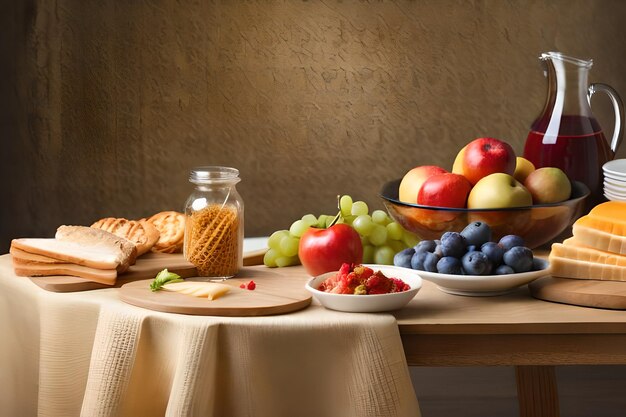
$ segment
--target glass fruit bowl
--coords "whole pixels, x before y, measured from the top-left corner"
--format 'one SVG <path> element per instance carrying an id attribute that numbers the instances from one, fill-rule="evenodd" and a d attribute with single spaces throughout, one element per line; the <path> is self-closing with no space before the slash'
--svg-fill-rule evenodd
<path id="1" fill-rule="evenodd" d="M 570 199 L 557 203 L 536 205 L 524 207 L 489 209 L 465 209 L 427 206 L 405 203 L 398 200 L 398 189 L 401 179 L 396 179 L 383 185 L 380 195 L 390 216 L 407 230 L 414 233 L 421 239 L 439 239 L 444 232 L 449 231 L 461 232 L 472 221 L 483 221 L 491 226 L 493 234 L 492 240 L 498 241 L 502 236 L 510 234 L 520 235 L 525 241 L 526 246 L 532 249 L 549 242 L 559 235 L 583 214 L 585 198 L 590 194 L 589 188 L 581 182 L 572 181 L 572 191 Z"/>

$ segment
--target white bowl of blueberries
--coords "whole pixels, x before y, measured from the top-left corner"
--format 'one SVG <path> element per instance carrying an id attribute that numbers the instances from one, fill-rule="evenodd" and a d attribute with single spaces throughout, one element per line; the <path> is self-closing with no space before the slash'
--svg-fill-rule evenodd
<path id="1" fill-rule="evenodd" d="M 424 279 L 433 282 L 440 290 L 454 295 L 477 296 L 492 296 L 504 294 L 550 273 L 548 261 L 535 257 L 531 249 L 526 247 L 523 239 L 516 235 L 506 235 L 496 242 L 492 241 L 492 230 L 486 222 L 475 221 L 469 224 L 460 232 L 446 232 L 437 240 L 423 240 L 414 247 L 398 252 L 394 258 L 394 265 L 420 271 L 419 275 Z"/>

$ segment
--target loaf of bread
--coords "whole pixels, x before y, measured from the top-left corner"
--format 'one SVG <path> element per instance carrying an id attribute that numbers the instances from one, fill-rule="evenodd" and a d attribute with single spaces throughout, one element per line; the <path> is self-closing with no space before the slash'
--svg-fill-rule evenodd
<path id="1" fill-rule="evenodd" d="M 169 253 L 178 253 L 182 252 L 184 240 L 185 225 L 186 215 L 175 211 L 163 211 L 152 216 L 144 221 L 155 227 L 159 232 L 159 239 L 152 248 L 152 252 Z"/>
<path id="2" fill-rule="evenodd" d="M 92 224 L 91 227 L 95 229 L 100 229 L 131 241 L 136 246 L 137 252 L 138 257 L 151 250 L 151 249 L 159 239 L 159 231 L 151 224 L 145 221 L 128 220 L 124 218 L 116 218 L 110 217 L 101 219 Z"/>
<path id="3" fill-rule="evenodd" d="M 81 226 L 68 226 L 64 225 L 57 228 L 55 238 L 60 241 L 74 242 L 89 247 L 104 247 L 105 249 L 109 247 L 118 248 L 121 252 L 118 257 L 119 264 L 118 271 L 123 272 L 128 269 L 128 266 L 135 264 L 136 259 L 138 252 L 134 243 L 123 237 L 111 233 L 104 230 Z"/>

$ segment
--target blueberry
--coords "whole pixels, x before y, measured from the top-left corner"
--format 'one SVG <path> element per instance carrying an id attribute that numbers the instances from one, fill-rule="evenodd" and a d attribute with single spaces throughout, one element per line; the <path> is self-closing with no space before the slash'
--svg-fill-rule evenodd
<path id="1" fill-rule="evenodd" d="M 502 260 L 505 250 L 501 246 L 494 242 L 487 242 L 482 245 L 480 251 L 486 254 L 492 265 L 497 266 L 502 264 Z"/>
<path id="2" fill-rule="evenodd" d="M 516 273 L 527 272 L 531 270 L 533 266 L 533 253 L 529 248 L 521 246 L 515 246 L 508 250 L 504 253 L 503 258 L 504 263 L 512 268 Z"/>
<path id="3" fill-rule="evenodd" d="M 427 253 L 426 258 L 425 258 L 423 263 L 424 267 L 424 271 L 425 270 L 429 272 L 437 272 L 437 264 L 441 257 L 435 253 Z"/>
<path id="4" fill-rule="evenodd" d="M 411 247 L 412 248 L 407 248 L 395 254 L 393 261 L 394 265 L 407 268 L 411 268 L 411 258 L 415 253 L 415 249 Z"/>
<path id="5" fill-rule="evenodd" d="M 437 264 L 437 272 L 445 274 L 449 274 L 460 275 L 463 273 L 461 260 L 452 256 L 447 256 L 440 259 Z"/>
<path id="6" fill-rule="evenodd" d="M 431 240 L 421 240 L 414 248 L 416 253 L 417 252 L 433 252 L 435 249 L 436 245 L 435 241 Z"/>
<path id="7" fill-rule="evenodd" d="M 474 245 L 477 247 L 481 247 L 485 243 L 491 240 L 492 236 L 492 232 L 491 229 L 487 223 L 478 221 L 468 224 L 460 233 L 466 240 L 466 245 Z"/>
<path id="8" fill-rule="evenodd" d="M 495 269 L 495 274 L 497 275 L 501 275 L 512 274 L 516 272 L 509 266 L 504 264 L 499 266 Z"/>
<path id="9" fill-rule="evenodd" d="M 521 246 L 521 247 L 525 246 L 525 242 L 524 241 L 520 236 L 514 235 L 507 235 L 502 237 L 498 243 L 504 248 L 505 252 L 512 248 L 516 246 Z"/>
<path id="10" fill-rule="evenodd" d="M 466 247 L 466 251 L 464 252 L 467 252 L 476 251 L 477 249 L 476 245 L 470 245 Z"/>
<path id="11" fill-rule="evenodd" d="M 444 256 L 443 253 L 443 251 L 442 244 L 438 244 L 433 252 L 435 254 L 440 258 Z"/>
<path id="12" fill-rule="evenodd" d="M 461 258 L 466 251 L 466 245 L 465 238 L 460 234 L 456 232 L 445 232 L 441 237 L 441 243 L 442 253 L 444 257 L 452 257 Z"/>
<path id="13" fill-rule="evenodd" d="M 415 270 L 424 270 L 424 265 L 423 265 L 425 257 L 428 252 L 417 252 L 417 250 L 413 256 L 412 255 L 411 262 L 411 268 Z"/>
<path id="14" fill-rule="evenodd" d="M 481 252 L 477 251 L 473 251 L 465 254 L 461 260 L 463 269 L 467 275 L 486 275 L 490 273 L 491 269 L 491 264 L 489 260 L 485 254 Z"/>
<path id="15" fill-rule="evenodd" d="M 545 268 L 545 265 L 541 262 L 539 258 L 533 258 L 533 265 L 532 269 L 533 271 L 537 271 L 541 270 Z"/>

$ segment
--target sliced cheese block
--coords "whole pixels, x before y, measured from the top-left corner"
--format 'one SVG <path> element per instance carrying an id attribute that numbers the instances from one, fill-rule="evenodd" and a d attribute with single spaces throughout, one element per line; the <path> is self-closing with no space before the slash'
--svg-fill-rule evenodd
<path id="1" fill-rule="evenodd" d="M 48 238 L 22 238 L 22 239 L 12 239 L 11 246 L 33 254 L 41 255 L 63 261 L 68 263 L 72 263 L 98 269 L 116 269 L 119 264 L 119 250 L 114 250 L 107 247 L 99 246 L 92 246 L 79 243 Z"/>
<path id="2" fill-rule="evenodd" d="M 230 290 L 230 286 L 224 284 L 209 282 L 187 281 L 183 282 L 172 283 L 163 285 L 163 288 L 169 291 L 177 292 L 198 297 L 205 297 L 211 300 L 217 299 L 219 297 L 226 294 Z"/>
<path id="3" fill-rule="evenodd" d="M 25 264 L 62 264 L 67 262 L 41 255 L 33 254 L 22 250 L 17 248 L 18 247 L 11 246 L 10 253 L 14 262 Z"/>
<path id="4" fill-rule="evenodd" d="M 577 242 L 584 246 L 590 247 L 598 250 L 615 253 L 615 254 L 626 255 L 626 236 L 620 236 L 583 225 L 577 222 L 573 225 L 572 230 L 573 234 Z"/>
<path id="5" fill-rule="evenodd" d="M 585 261 L 569 259 L 557 256 L 551 253 L 549 259 L 552 275 L 556 277 L 596 280 L 617 281 L 626 281 L 626 269 L 622 266 L 610 265 L 606 265 Z"/>
<path id="6" fill-rule="evenodd" d="M 115 269 L 106 270 L 100 269 L 96 269 L 74 264 L 20 264 L 14 260 L 13 265 L 16 275 L 32 277 L 35 276 L 46 276 L 65 275 L 78 277 L 103 284 L 108 285 L 114 285 L 116 281 L 117 273 Z"/>
<path id="7" fill-rule="evenodd" d="M 568 239 L 562 243 L 554 243 L 551 248 L 551 255 L 569 259 L 590 262 L 607 265 L 614 265 L 624 267 L 626 268 L 626 256 L 611 253 L 602 251 L 584 246 L 577 246 L 574 239 Z"/>

